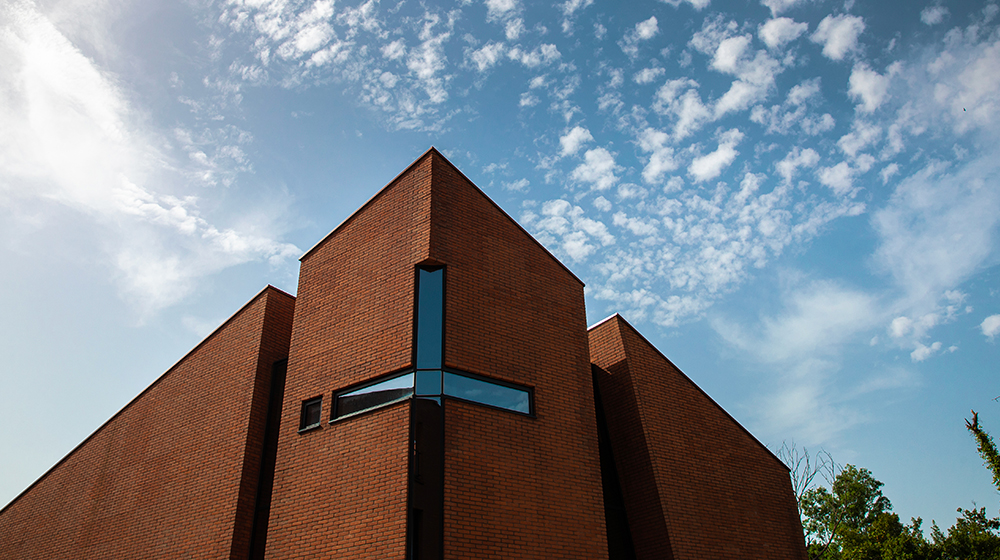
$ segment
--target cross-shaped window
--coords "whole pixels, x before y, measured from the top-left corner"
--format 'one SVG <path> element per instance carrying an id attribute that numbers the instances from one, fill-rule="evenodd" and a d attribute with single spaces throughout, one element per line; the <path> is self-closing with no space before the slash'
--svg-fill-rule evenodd
<path id="1" fill-rule="evenodd" d="M 414 368 L 404 372 L 387 375 L 335 393 L 331 421 L 351 416 L 411 398 L 430 399 L 440 403 L 443 396 L 528 415 L 533 415 L 532 389 L 466 372 L 443 368 L 444 332 L 444 266 L 417 268 L 417 281 L 415 329 Z"/>

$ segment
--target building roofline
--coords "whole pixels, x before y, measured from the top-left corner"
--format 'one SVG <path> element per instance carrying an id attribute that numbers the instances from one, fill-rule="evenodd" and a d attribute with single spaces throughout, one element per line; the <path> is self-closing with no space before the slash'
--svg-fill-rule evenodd
<path id="1" fill-rule="evenodd" d="M 432 146 L 422 154 L 378 191 L 361 206 L 334 228 L 325 236 L 302 255 L 299 260 L 303 261 L 321 245 L 377 199 L 382 193 L 386 191 L 398 180 L 429 155 L 436 154 L 467 182 L 497 210 L 526 235 L 554 261 L 579 283 L 585 286 L 584 282 L 513 218 L 445 156 L 433 146 Z"/>
<path id="2" fill-rule="evenodd" d="M 759 446 L 763 449 L 789 473 L 791 469 L 766 446 L 749 431 L 724 408 L 720 405 L 686 374 L 668 358 L 640 332 L 622 316 L 617 312 L 612 315 L 602 320 L 588 328 L 588 333 L 599 326 L 617 317 L 620 321 L 620 323 L 626 326 L 668 363 L 689 383 L 703 395 L 717 408 L 722 412 L 737 426 L 745 433 Z M 626 349 L 626 360 L 628 353 Z M 624 347 L 624 339 L 622 343 Z"/>
<path id="3" fill-rule="evenodd" d="M 78 444 L 3 507 L 0 510 L 0 516 L 14 504 L 40 483 L 97 435 L 141 398 L 155 387 L 185 360 L 203 346 L 241 313 L 248 308 L 269 291 L 295 300 L 295 297 L 280 289 L 268 284 L 235 312 L 224 321 L 152 382 Z"/>
<path id="4" fill-rule="evenodd" d="M 438 151 L 432 146 L 428 151 L 432 151 L 440 156 L 443 161 L 445 162 L 466 181 L 497 210 L 526 235 L 555 262 L 583 286 L 585 286 L 584 282 L 564 264 L 561 260 L 557 258 L 529 232 L 522 226 L 480 188 L 446 157 Z"/>
<path id="5" fill-rule="evenodd" d="M 395 176 L 346 218 L 332 229 L 328 234 L 324 236 L 305 252 L 299 259 L 300 261 L 304 260 L 343 227 L 358 215 L 384 193 L 391 186 L 420 162 L 433 151 L 437 152 L 432 146 L 412 162 Z"/>

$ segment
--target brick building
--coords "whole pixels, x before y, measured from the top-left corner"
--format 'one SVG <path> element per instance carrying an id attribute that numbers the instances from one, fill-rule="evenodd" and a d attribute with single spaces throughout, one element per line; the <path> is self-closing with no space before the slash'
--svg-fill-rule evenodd
<path id="1" fill-rule="evenodd" d="M 0 512 L 0 558 L 134 558 L 609 559 L 806 558 L 802 532 L 786 467 L 618 315 L 586 328 L 583 284 L 432 147 L 303 257 L 296 298 L 269 286 Z"/>

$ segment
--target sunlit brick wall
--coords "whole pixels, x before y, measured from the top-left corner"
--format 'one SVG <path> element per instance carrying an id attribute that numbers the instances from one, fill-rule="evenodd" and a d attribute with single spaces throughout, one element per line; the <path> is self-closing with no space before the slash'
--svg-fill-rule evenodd
<path id="1" fill-rule="evenodd" d="M 434 160 L 433 224 L 430 257 L 446 264 L 445 365 L 535 388 L 537 419 L 447 399 L 445 409 L 445 558 L 570 559 L 607 558 L 600 473 L 582 283 L 443 159 Z"/>
<path id="2" fill-rule="evenodd" d="M 228 558 L 232 554 L 244 554 L 250 529 L 260 449 L 272 364 L 287 355 L 294 298 L 275 289 L 267 288 L 0 513 L 0 557 L 7 559 L 102 558 Z"/>
<path id="3" fill-rule="evenodd" d="M 330 424 L 331 396 L 335 390 L 411 365 L 415 265 L 427 258 L 430 220 L 431 154 L 420 158 L 302 259 L 279 443 L 267 548 L 268 558 L 302 557 L 402 559 L 405 549 L 408 467 L 409 403 L 403 403 Z M 321 428 L 299 435 L 298 430 L 302 400 L 323 395 Z"/>
<path id="4" fill-rule="evenodd" d="M 618 315 L 590 329 L 591 356 L 598 381 L 638 559 L 672 558 L 678 560 L 719 558 L 806 559 L 800 522 L 786 467 Z"/>

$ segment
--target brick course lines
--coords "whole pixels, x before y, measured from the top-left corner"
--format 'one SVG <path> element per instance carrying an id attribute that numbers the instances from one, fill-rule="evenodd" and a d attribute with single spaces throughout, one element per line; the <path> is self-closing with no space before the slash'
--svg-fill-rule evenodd
<path id="1" fill-rule="evenodd" d="M 434 153 L 430 258 L 446 265 L 445 360 L 447 366 L 535 387 L 536 419 L 446 399 L 445 410 L 445 558 L 568 559 L 607 558 L 600 472 L 582 283 L 507 216 L 453 166 Z"/>
<path id="2" fill-rule="evenodd" d="M 294 298 L 269 286 L 62 460 L 0 513 L 0 557 L 7 559 L 98 558 L 228 558 L 243 551 L 232 537 L 249 533 L 259 455 L 253 444 L 260 441 L 263 425 L 259 415 L 261 400 L 266 404 L 271 364 L 286 354 Z"/>
<path id="3" fill-rule="evenodd" d="M 416 161 L 302 258 L 278 449 L 267 551 L 267 557 L 402 558 L 405 548 L 409 421 L 409 403 L 328 425 L 332 391 L 411 365 L 415 265 L 427 259 L 430 223 L 431 159 L 430 151 Z M 323 395 L 322 427 L 306 434 L 297 433 L 302 400 Z"/>
<path id="4" fill-rule="evenodd" d="M 664 558 L 662 551 L 668 547 L 676 560 L 721 558 L 806 559 L 806 552 L 787 468 L 617 314 L 590 329 L 591 359 L 598 368 L 595 373 L 606 409 L 608 425 L 638 559 Z M 652 491 L 658 494 L 663 510 L 654 512 L 655 504 L 646 499 Z M 662 522 L 667 527 L 667 535 L 648 532 Z M 656 487 L 649 487 L 651 476 Z"/>

